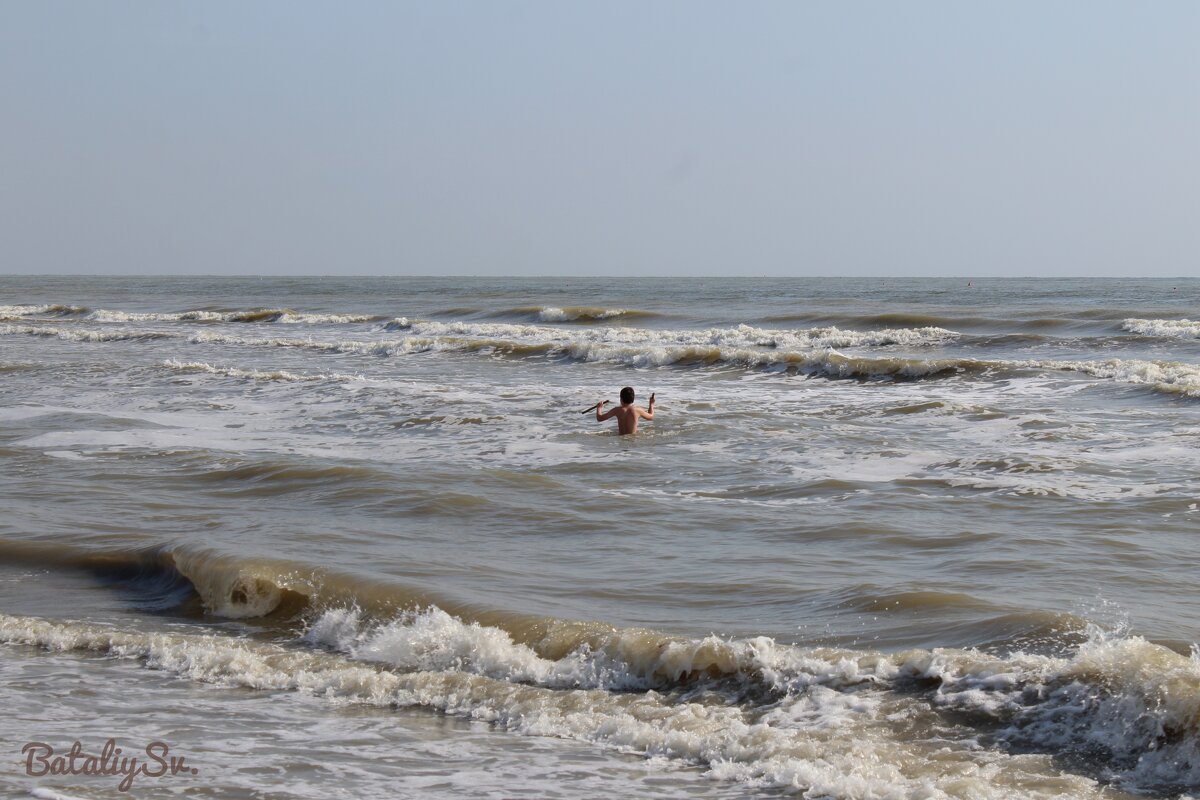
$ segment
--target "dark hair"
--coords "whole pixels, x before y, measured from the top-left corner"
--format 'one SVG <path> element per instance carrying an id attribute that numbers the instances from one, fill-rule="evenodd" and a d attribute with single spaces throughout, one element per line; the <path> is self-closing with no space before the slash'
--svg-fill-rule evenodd
<path id="1" fill-rule="evenodd" d="M 620 392 L 620 401 L 624 406 L 633 402 L 635 398 L 634 388 L 630 387 L 623 387 Z"/>

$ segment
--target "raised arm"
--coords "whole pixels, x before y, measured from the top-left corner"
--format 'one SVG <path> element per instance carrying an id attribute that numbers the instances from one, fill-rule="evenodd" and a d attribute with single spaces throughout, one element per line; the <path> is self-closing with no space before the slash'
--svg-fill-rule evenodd
<path id="1" fill-rule="evenodd" d="M 648 408 L 644 410 L 639 409 L 639 415 L 642 419 L 653 420 L 654 414 L 655 394 L 652 393 L 648 404 Z"/>
<path id="2" fill-rule="evenodd" d="M 612 409 L 602 414 L 602 410 L 607 401 L 603 400 L 596 405 L 596 421 L 605 421 L 615 415 L 616 409 Z"/>

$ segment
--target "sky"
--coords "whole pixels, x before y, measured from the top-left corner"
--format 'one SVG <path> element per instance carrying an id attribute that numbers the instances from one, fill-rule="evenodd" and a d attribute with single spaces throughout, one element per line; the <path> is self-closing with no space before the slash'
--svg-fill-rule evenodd
<path id="1" fill-rule="evenodd" d="M 77 2 L 0 0 L 0 274 L 750 275 L 1193 276 L 1200 271 L 1200 6 L 1192 0 L 944 2 L 549 2 L 429 0 L 425 2 Z"/>

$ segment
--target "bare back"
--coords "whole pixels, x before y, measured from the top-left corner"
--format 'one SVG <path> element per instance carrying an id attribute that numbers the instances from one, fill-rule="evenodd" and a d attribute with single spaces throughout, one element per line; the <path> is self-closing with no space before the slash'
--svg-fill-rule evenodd
<path id="1" fill-rule="evenodd" d="M 616 407 L 602 414 L 597 408 L 597 421 L 603 421 L 615 417 L 618 422 L 618 434 L 623 435 L 636 433 L 639 419 L 653 419 L 653 410 L 649 411 L 631 403 Z"/>

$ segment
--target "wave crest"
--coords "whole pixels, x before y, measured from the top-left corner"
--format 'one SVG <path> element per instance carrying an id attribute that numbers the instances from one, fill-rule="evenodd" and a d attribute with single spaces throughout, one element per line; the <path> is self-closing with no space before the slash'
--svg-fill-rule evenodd
<path id="1" fill-rule="evenodd" d="M 0 305 L 0 318 L 17 318 L 35 316 L 68 316 L 84 314 L 88 312 L 87 307 L 64 304 L 19 304 L 15 305 Z"/>
<path id="2" fill-rule="evenodd" d="M 173 359 L 162 361 L 163 366 L 175 372 L 209 374 L 225 377 L 263 381 L 302 382 L 310 382 L 333 381 L 342 382 L 361 379 L 358 376 L 336 373 L 324 374 L 302 374 L 280 369 L 276 370 L 260 370 L 221 366 L 195 361 L 186 362 Z"/>
<path id="3" fill-rule="evenodd" d="M 299 690 L 357 703 L 419 705 L 505 724 L 518 732 L 558 735 L 627 747 L 713 765 L 714 774 L 757 780 L 771 774 L 794 776 L 810 767 L 800 744 L 814 737 L 844 737 L 838 748 L 824 741 L 815 752 L 825 759 L 855 741 L 891 748 L 898 743 L 893 715 L 939 725 L 939 714 L 953 714 L 954 725 L 975 726 L 963 738 L 965 764 L 984 748 L 1065 755 L 1077 771 L 1137 792 L 1200 786 L 1200 661 L 1123 632 L 1088 631 L 1086 641 L 1062 656 L 1017 651 L 1001 655 L 970 649 L 915 649 L 897 653 L 792 645 L 767 638 L 676 637 L 649 630 L 466 609 L 402 589 L 294 564 L 196 551 L 100 552 L 1 542 L 6 556 L 36 563 L 84 568 L 121 579 L 180 602 L 180 588 L 191 586 L 209 615 L 240 619 L 275 619 L 295 640 L 285 646 L 221 635 L 152 634 L 0 615 L 0 641 L 64 650 L 92 650 L 130 658 L 192 678 L 262 688 Z M 684 733 L 705 720 L 715 723 L 710 733 L 691 741 Z M 729 772 L 722 765 L 736 751 L 746 772 Z M 630 725 L 631 708 L 646 714 Z"/>
<path id="4" fill-rule="evenodd" d="M 1148 319 L 1128 318 L 1123 321 L 1121 326 L 1123 330 L 1149 337 L 1176 338 L 1200 338 L 1200 321 L 1192 321 L 1188 319 Z"/>
<path id="5" fill-rule="evenodd" d="M 1110 359 L 1089 361 L 1043 361 L 1013 362 L 1017 366 L 1030 366 L 1036 368 L 1078 372 L 1100 378 L 1105 378 L 1128 384 L 1148 386 L 1159 392 L 1190 397 L 1200 397 L 1200 366 L 1179 362 L 1131 360 L 1127 359 Z"/>
<path id="6" fill-rule="evenodd" d="M 60 339 L 64 341 L 81 342 L 146 341 L 157 339 L 171 338 L 170 334 L 151 331 L 138 331 L 70 329 L 36 325 L 7 325 L 0 325 L 0 335 L 26 335 Z"/>
<path id="7" fill-rule="evenodd" d="M 732 660 L 699 687 L 648 688 L 625 661 L 582 648 L 553 660 L 492 627 L 466 623 L 434 608 L 366 626 L 356 610 L 327 610 L 300 636 L 307 649 L 218 635 L 156 634 L 0 615 L 0 641 L 61 650 L 85 650 L 141 660 L 148 666 L 201 681 L 310 693 L 333 701 L 388 706 L 415 705 L 491 722 L 513 732 L 570 738 L 709 766 L 716 777 L 843 794 L 846 780 L 881 797 L 914 780 L 930 798 L 961 796 L 965 767 L 978 764 L 980 750 L 1054 753 L 1080 776 L 1056 775 L 1047 796 L 1103 794 L 1093 780 L 1136 792 L 1190 789 L 1199 784 L 1200 664 L 1138 638 L 1095 636 L 1069 658 L 1020 653 L 996 657 L 972 650 L 914 650 L 892 655 L 780 645 L 766 638 L 738 641 L 640 642 L 665 657 L 675 649 L 696 663 L 715 663 L 705 649 Z M 931 742 L 939 757 L 929 764 L 922 737 L 907 737 L 896 719 L 936 726 L 945 712 L 964 733 Z M 1038 783 L 1000 785 L 998 776 L 986 771 L 969 794 L 979 797 L 1037 796 Z"/>
<path id="8" fill-rule="evenodd" d="M 598 306 L 522 306 L 495 312 L 489 315 L 494 318 L 523 320 L 546 323 L 575 323 L 584 324 L 617 320 L 646 320 L 662 318 L 667 316 L 656 312 L 632 309 Z"/>
<path id="9" fill-rule="evenodd" d="M 376 315 L 363 314 L 309 313 L 299 312 L 288 309 L 259 308 L 247 310 L 232 311 L 190 310 L 178 312 L 131 312 L 100 309 L 91 313 L 88 318 L 94 321 L 109 323 L 142 322 L 211 322 L 309 324 L 345 324 L 371 322 L 382 318 Z"/>

